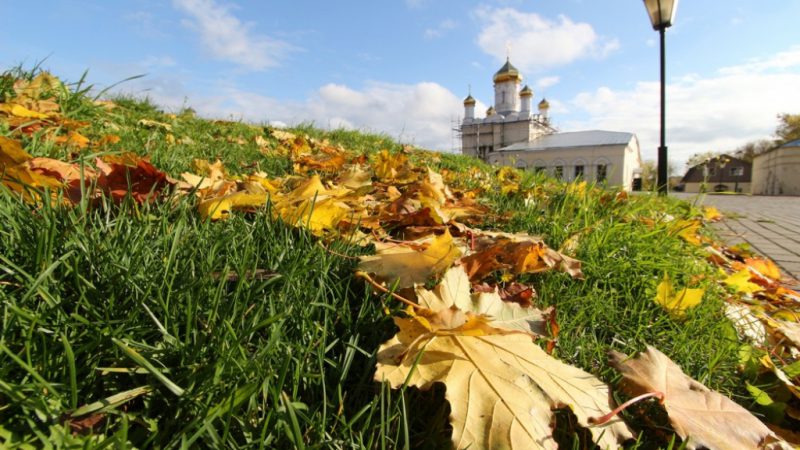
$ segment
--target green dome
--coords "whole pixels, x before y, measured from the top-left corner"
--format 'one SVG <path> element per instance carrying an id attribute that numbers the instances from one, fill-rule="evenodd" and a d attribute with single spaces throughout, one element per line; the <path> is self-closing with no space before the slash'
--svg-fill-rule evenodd
<path id="1" fill-rule="evenodd" d="M 506 63 L 496 72 L 493 79 L 496 83 L 510 80 L 521 81 L 522 77 L 518 69 L 512 65 L 508 59 L 507 59 Z"/>
<path id="2" fill-rule="evenodd" d="M 546 99 L 543 98 L 539 103 L 538 105 L 538 109 L 542 110 L 546 110 L 549 109 L 550 106 Z"/>

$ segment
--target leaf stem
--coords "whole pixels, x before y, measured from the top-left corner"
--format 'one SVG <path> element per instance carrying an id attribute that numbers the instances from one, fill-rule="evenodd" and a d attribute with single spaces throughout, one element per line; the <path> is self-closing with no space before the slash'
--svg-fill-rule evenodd
<path id="1" fill-rule="evenodd" d="M 395 293 L 380 285 L 365 272 L 361 271 L 357 271 L 356 276 L 364 279 L 375 288 L 382 292 L 388 294 L 397 300 L 409 306 L 416 308 L 421 308 L 420 305 L 405 298 Z"/>
<path id="2" fill-rule="evenodd" d="M 657 391 L 649 392 L 633 398 L 627 401 L 610 412 L 600 417 L 589 417 L 588 422 L 593 425 L 601 425 L 611 420 L 615 416 L 628 407 L 635 403 L 650 397 L 655 397 L 659 399 L 659 404 L 663 404 L 665 397 L 664 393 Z"/>

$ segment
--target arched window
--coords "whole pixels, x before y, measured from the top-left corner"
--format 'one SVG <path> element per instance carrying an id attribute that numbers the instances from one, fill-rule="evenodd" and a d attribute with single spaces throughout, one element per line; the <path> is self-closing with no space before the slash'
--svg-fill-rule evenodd
<path id="1" fill-rule="evenodd" d="M 564 179 L 565 171 L 566 164 L 564 160 L 560 159 L 555 159 L 552 164 L 553 170 L 553 176 L 558 179 Z"/>
<path id="2" fill-rule="evenodd" d="M 609 160 L 605 158 L 599 158 L 594 161 L 594 178 L 596 182 L 603 182 L 607 181 L 610 171 L 610 167 L 611 165 Z"/>
<path id="3" fill-rule="evenodd" d="M 586 170 L 585 171 L 586 166 L 586 162 L 581 158 L 577 158 L 573 163 L 573 179 L 584 179 Z"/>

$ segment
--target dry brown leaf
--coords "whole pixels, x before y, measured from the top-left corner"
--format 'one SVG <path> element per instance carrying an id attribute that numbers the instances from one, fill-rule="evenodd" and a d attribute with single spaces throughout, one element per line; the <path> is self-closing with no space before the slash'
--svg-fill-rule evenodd
<path id="1" fill-rule="evenodd" d="M 461 261 L 473 281 L 478 281 L 494 271 L 500 269 L 506 269 L 516 274 L 527 273 L 535 273 L 553 269 L 557 269 L 568 273 L 574 278 L 582 278 L 581 263 L 548 247 L 541 239 L 523 233 L 515 234 L 473 230 L 475 253 L 465 256 Z"/>
<path id="2" fill-rule="evenodd" d="M 398 282 L 398 287 L 409 287 L 415 284 L 424 284 L 431 275 L 443 272 L 462 254 L 455 244 L 448 230 L 443 235 L 434 237 L 425 241 L 415 241 L 415 245 L 428 244 L 424 250 L 420 250 L 404 245 L 376 245 L 377 250 L 375 255 L 365 256 L 360 257 L 359 270 L 375 274 L 378 279 L 389 283 Z"/>
<path id="3" fill-rule="evenodd" d="M 653 347 L 648 346 L 646 350 L 633 360 L 622 354 L 612 351 L 610 364 L 622 373 L 623 377 L 622 387 L 632 396 L 654 392 L 664 393 L 664 405 L 673 428 L 686 443 L 688 449 L 695 449 L 705 447 L 712 449 L 776 449 L 791 448 L 746 409 L 719 393 L 710 389 L 688 376 L 668 357 Z"/>
<path id="4" fill-rule="evenodd" d="M 173 184 L 164 173 L 153 166 L 146 158 L 142 159 L 133 155 L 122 155 L 118 157 L 105 157 L 104 159 L 96 158 L 96 164 L 99 174 L 97 178 L 97 187 L 117 202 L 129 195 L 138 203 L 142 203 L 152 200 L 159 195 L 164 189 Z"/>
<path id="5" fill-rule="evenodd" d="M 529 333 L 507 332 L 492 326 L 492 320 L 453 307 L 438 312 L 426 311 L 424 317 L 394 318 L 400 330 L 396 336 L 380 347 L 375 380 L 388 382 L 394 389 L 408 384 L 424 390 L 439 382 L 446 384 L 446 397 L 451 407 L 452 441 L 455 448 L 488 449 L 556 449 L 557 445 L 552 436 L 553 408 L 569 407 L 583 426 L 587 426 L 602 448 L 615 448 L 632 436 L 622 421 L 617 419 L 600 426 L 589 426 L 589 418 L 601 415 L 611 409 L 608 387 L 592 375 L 552 358 L 533 342 Z"/>
<path id="6" fill-rule="evenodd" d="M 474 294 L 470 293 L 471 284 L 467 274 L 462 266 L 458 265 L 447 270 L 439 284 L 431 291 L 419 286 L 415 289 L 419 304 L 425 308 L 434 311 L 438 311 L 455 307 L 462 311 L 484 316 L 490 319 L 492 326 L 508 330 L 515 330 L 542 336 L 547 334 L 547 317 L 551 310 L 544 311 L 531 307 L 523 307 L 515 303 L 504 302 L 501 298 L 496 289 L 490 292 L 478 292 Z"/>

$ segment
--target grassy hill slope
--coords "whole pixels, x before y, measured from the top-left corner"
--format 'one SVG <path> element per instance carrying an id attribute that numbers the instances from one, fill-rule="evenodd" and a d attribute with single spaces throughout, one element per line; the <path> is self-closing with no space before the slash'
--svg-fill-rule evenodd
<path id="1" fill-rule="evenodd" d="M 0 194 L 0 441 L 9 447 L 41 446 L 45 443 L 84 448 L 124 445 L 164 448 L 401 448 L 445 448 L 449 445 L 448 412 L 442 389 L 392 391 L 372 380 L 378 346 L 396 332 L 389 313 L 402 307 L 353 276 L 358 256 L 374 251 L 343 239 L 323 239 L 274 217 L 268 206 L 218 222 L 202 219 L 192 194 L 140 204 L 131 200 L 82 202 L 74 206 L 25 201 L 7 189 Z M 503 172 L 467 157 L 405 149 L 414 164 L 444 173 L 451 184 L 480 190 L 479 201 L 492 208 L 479 227 L 540 235 L 551 248 L 562 248 L 583 262 L 584 281 L 557 272 L 523 275 L 519 280 L 536 288 L 535 305 L 556 307 L 560 331 L 553 355 L 614 383 L 615 375 L 605 361 L 610 348 L 630 354 L 650 343 L 666 353 L 692 377 L 730 395 L 741 395 L 743 381 L 736 371 L 738 344 L 735 331 L 722 314 L 723 292 L 713 281 L 717 275 L 699 248 L 684 241 L 664 217 L 689 218 L 703 214 L 685 203 L 646 195 L 624 198 L 600 187 L 564 183 L 531 173 Z M 221 160 L 231 176 L 259 170 L 274 178 L 294 172 L 290 159 L 273 150 L 281 146 L 269 127 L 199 118 L 189 110 L 167 114 L 146 100 L 114 97 L 113 104 L 92 102 L 85 86 L 71 86 L 54 93 L 64 121 L 53 132 L 46 127 L 22 132 L 0 118 L 0 135 L 18 140 L 29 154 L 94 165 L 94 157 L 129 152 L 149 157 L 153 165 L 174 178 L 194 169 L 193 159 Z M 403 146 L 386 137 L 345 130 L 322 131 L 309 125 L 290 130 L 374 159 L 378 151 L 403 152 Z M 681 318 L 674 317 L 654 303 L 656 287 L 667 272 L 677 285 L 706 287 L 704 302 Z M 662 429 L 663 417 L 633 413 L 627 418 L 645 432 L 645 443 L 665 446 L 673 436 Z M 0 82 L 0 101 L 13 97 L 16 79 L 32 79 L 34 74 L 11 71 Z M 582 439 L 570 427 L 568 414 L 558 422 L 565 445 Z M 68 140 L 73 131 L 91 141 L 83 149 Z M 499 176 L 511 178 L 517 188 L 503 190 Z"/>

